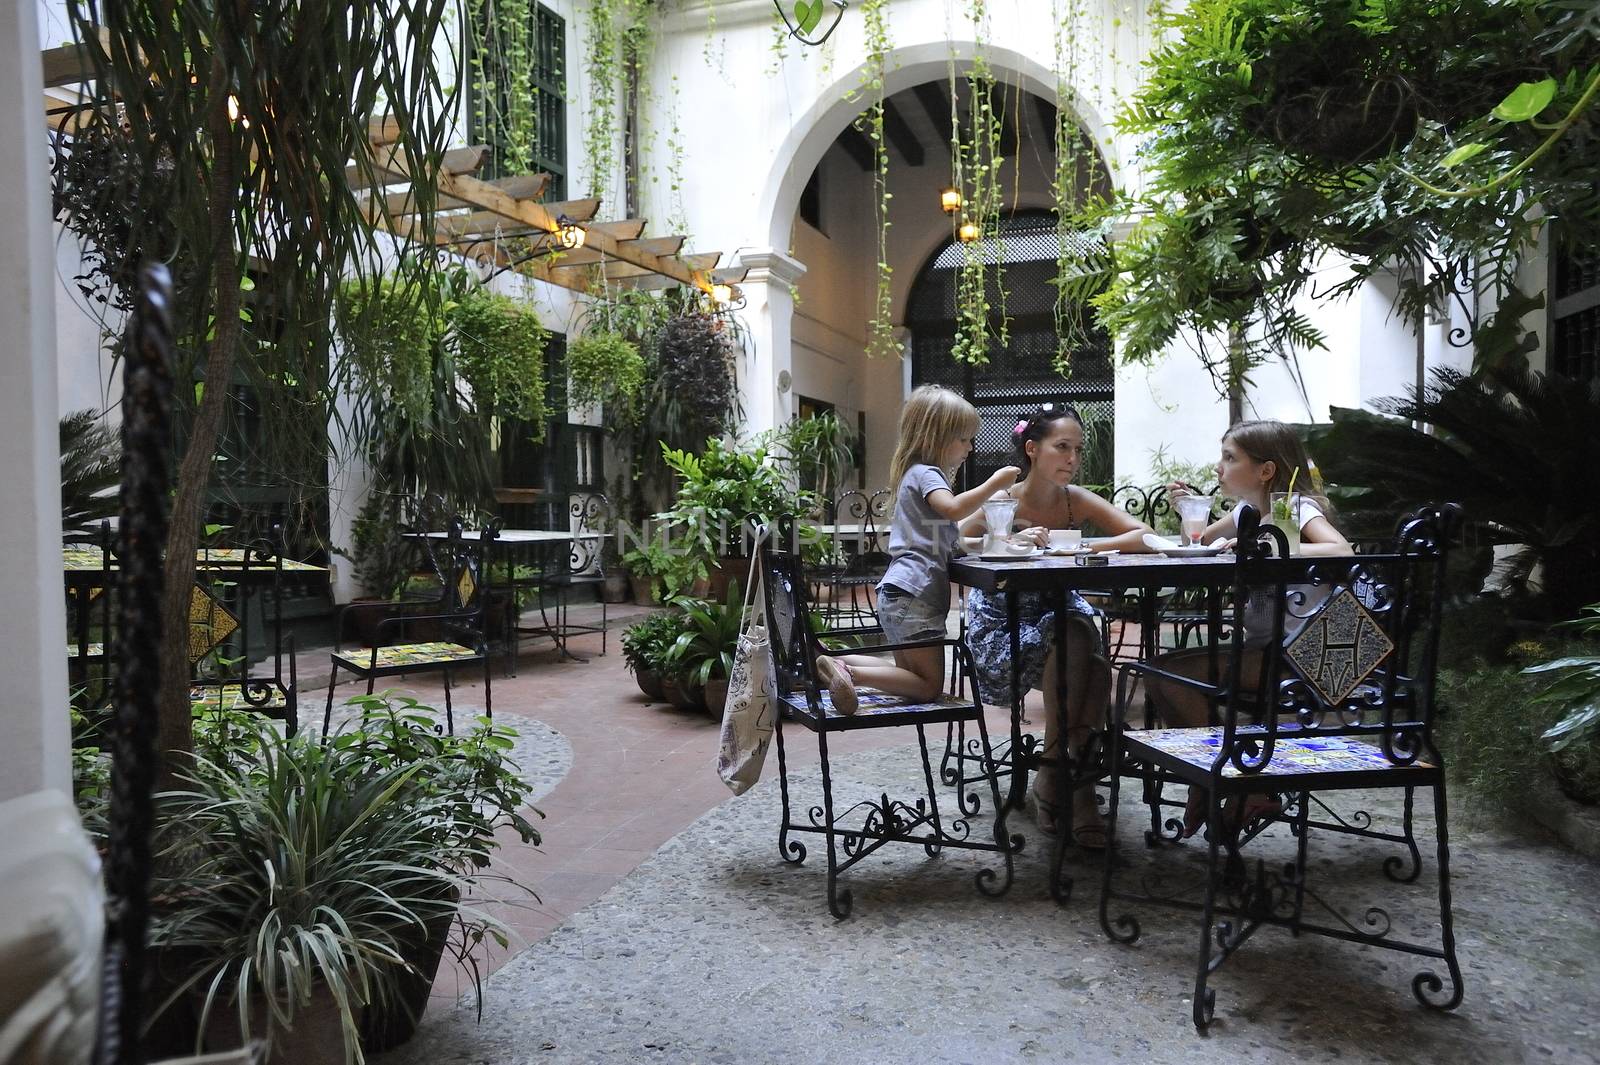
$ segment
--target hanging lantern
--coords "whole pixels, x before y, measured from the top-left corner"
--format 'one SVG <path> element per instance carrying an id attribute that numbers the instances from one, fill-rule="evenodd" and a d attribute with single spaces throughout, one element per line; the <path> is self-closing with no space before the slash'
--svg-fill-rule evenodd
<path id="1" fill-rule="evenodd" d="M 980 228 L 977 222 L 970 219 L 961 221 L 957 234 L 959 240 L 964 243 L 972 243 L 978 241 L 981 235 Z"/>
<path id="2" fill-rule="evenodd" d="M 963 198 L 959 189 L 952 187 L 946 187 L 940 191 L 940 201 L 943 212 L 948 215 L 954 215 L 963 207 Z"/>

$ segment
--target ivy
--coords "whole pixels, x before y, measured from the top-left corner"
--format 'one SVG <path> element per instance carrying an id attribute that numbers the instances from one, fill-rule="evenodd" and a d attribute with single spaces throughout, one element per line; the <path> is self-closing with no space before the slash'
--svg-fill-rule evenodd
<path id="1" fill-rule="evenodd" d="M 874 214 L 877 233 L 877 263 L 873 313 L 869 325 L 866 353 L 869 357 L 898 355 L 900 349 L 895 337 L 892 319 L 892 269 L 888 254 L 889 209 L 892 196 L 888 189 L 888 151 L 884 128 L 885 82 L 887 57 L 892 48 L 888 22 L 888 0 L 866 0 L 862 8 L 868 57 L 862 74 L 862 88 L 872 94 L 871 106 L 865 116 L 868 135 L 874 150 L 873 184 L 874 192 Z"/>
<path id="2" fill-rule="evenodd" d="M 620 39 L 617 8 L 619 0 L 590 0 L 588 15 L 588 40 L 585 62 L 589 95 L 584 136 L 584 147 L 588 170 L 589 194 L 610 203 L 610 184 L 614 177 Z"/>
<path id="3" fill-rule="evenodd" d="M 468 68 L 471 107 L 476 131 L 495 149 L 500 168 L 508 173 L 521 173 L 529 169 L 537 138 L 538 110 L 533 75 L 535 47 L 533 9 L 534 0 L 467 0 L 467 23 L 469 27 Z"/>
<path id="4" fill-rule="evenodd" d="M 978 226 L 978 240 L 962 242 L 963 260 L 957 274 L 956 308 L 957 332 L 951 355 L 975 365 L 988 362 L 990 346 L 1004 347 L 1009 341 L 1009 321 L 1006 313 L 1003 277 L 1004 246 L 999 225 L 1003 202 L 1001 124 L 993 102 L 996 83 L 985 51 L 989 31 L 986 0 L 968 0 L 967 13 L 975 34 L 974 56 L 966 77 L 969 110 L 964 122 L 959 110 L 954 54 L 950 57 L 949 70 L 952 117 L 952 155 L 956 187 L 961 191 L 965 221 Z"/>
<path id="5" fill-rule="evenodd" d="M 366 286 L 350 282 L 342 288 L 337 306 L 336 321 L 345 354 L 353 365 L 356 383 L 370 396 L 388 400 L 414 422 L 425 420 L 432 411 L 433 395 L 432 381 L 434 350 L 445 328 L 440 311 L 422 285 L 386 277 Z"/>

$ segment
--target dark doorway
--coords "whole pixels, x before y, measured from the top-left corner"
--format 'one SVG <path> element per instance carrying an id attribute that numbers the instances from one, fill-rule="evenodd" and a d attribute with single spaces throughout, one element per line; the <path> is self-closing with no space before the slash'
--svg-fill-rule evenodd
<path id="1" fill-rule="evenodd" d="M 964 251 L 954 239 L 946 242 L 929 259 L 913 284 L 905 322 L 912 336 L 912 382 L 941 384 L 965 396 L 981 413 L 976 445 L 961 475 L 965 485 L 975 484 L 1012 460 L 1011 435 L 1016 422 L 1048 401 L 1072 403 L 1082 415 L 1087 433 L 1086 451 L 1078 482 L 1086 486 L 1110 484 L 1113 474 L 1114 412 L 1115 382 L 1110 338 L 1097 328 L 1085 344 L 1072 353 L 1072 376 L 1065 380 L 1052 365 L 1057 345 L 1054 311 L 1058 235 L 1053 211 L 1020 212 L 1003 222 L 1003 269 L 1007 312 L 1011 320 L 1008 345 L 991 349 L 988 364 L 975 366 L 951 357 L 956 331 L 956 283 Z M 990 304 L 999 312 L 998 284 L 991 286 Z"/>

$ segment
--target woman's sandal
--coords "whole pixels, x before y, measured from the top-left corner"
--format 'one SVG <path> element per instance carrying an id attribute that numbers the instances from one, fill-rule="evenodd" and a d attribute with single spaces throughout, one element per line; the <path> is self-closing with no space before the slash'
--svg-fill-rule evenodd
<path id="1" fill-rule="evenodd" d="M 858 710 L 859 703 L 854 683 L 847 665 L 826 655 L 818 655 L 815 661 L 816 669 L 820 679 L 827 685 L 833 705 L 842 715 L 853 715 Z"/>
<path id="2" fill-rule="evenodd" d="M 1035 805 L 1035 817 L 1040 831 L 1044 834 L 1054 836 L 1058 830 L 1057 808 L 1054 802 L 1043 797 L 1040 790 L 1036 785 L 1029 789 Z"/>

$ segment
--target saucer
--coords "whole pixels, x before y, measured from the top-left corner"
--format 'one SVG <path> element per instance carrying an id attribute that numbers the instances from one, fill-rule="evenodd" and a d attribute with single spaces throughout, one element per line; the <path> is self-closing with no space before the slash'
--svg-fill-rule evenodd
<path id="1" fill-rule="evenodd" d="M 987 561 L 1022 561 L 1038 557 L 1045 552 L 1040 548 L 1036 546 L 1025 552 L 1002 551 L 998 552 L 985 552 L 978 555 L 980 559 Z"/>
<path id="2" fill-rule="evenodd" d="M 1051 547 L 1043 549 L 1045 554 L 1055 556 L 1064 556 L 1068 557 L 1091 553 L 1093 549 L 1088 544 L 1080 544 L 1073 547 Z"/>

